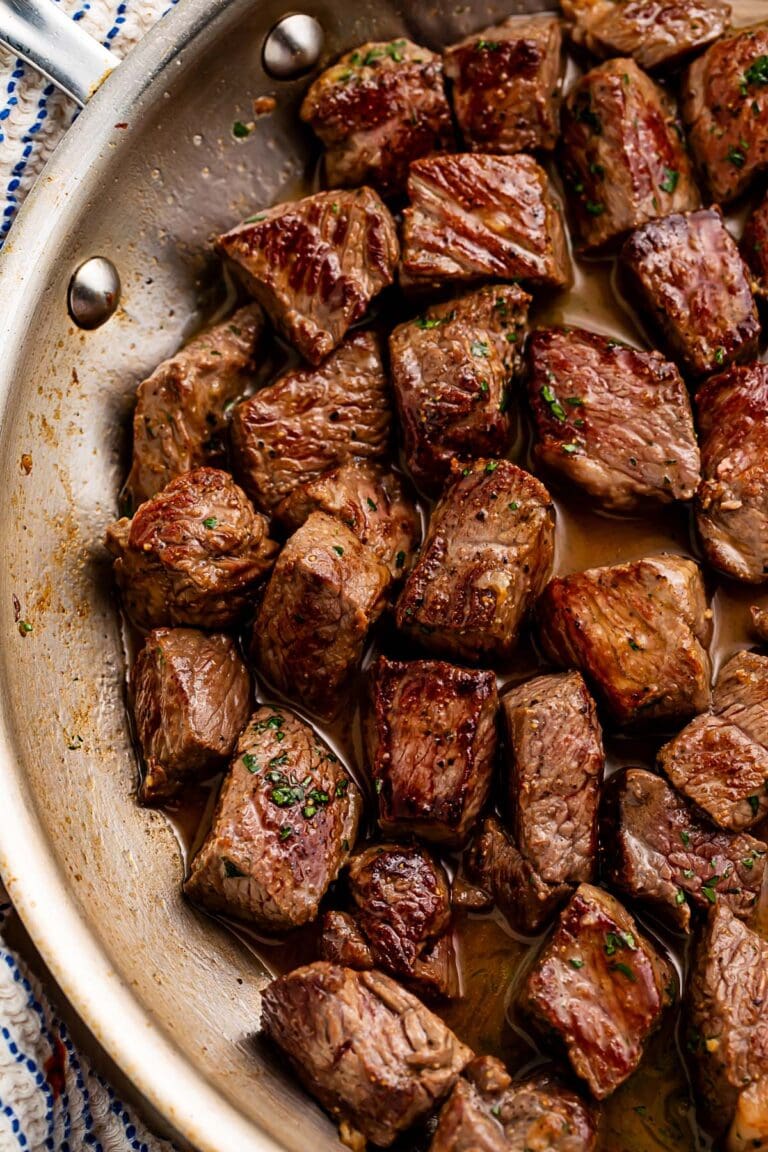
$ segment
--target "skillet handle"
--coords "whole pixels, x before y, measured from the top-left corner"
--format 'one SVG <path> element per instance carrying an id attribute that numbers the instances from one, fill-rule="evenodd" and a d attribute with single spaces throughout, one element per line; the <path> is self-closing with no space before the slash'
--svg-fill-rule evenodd
<path id="1" fill-rule="evenodd" d="M 71 97 L 82 107 L 119 62 L 118 58 L 61 11 L 53 0 L 0 0 L 0 42 L 50 80 Z"/>

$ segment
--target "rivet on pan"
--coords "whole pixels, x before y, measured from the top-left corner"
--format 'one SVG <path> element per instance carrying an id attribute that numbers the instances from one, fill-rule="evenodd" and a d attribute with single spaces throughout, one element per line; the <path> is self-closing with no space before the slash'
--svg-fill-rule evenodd
<path id="1" fill-rule="evenodd" d="M 263 51 L 263 65 L 266 72 L 276 79 L 287 80 L 295 78 L 311 70 L 318 62 L 322 49 L 324 37 L 322 27 L 316 19 L 305 14 L 293 14 L 285 17 L 276 23 L 267 36 Z"/>
<path id="2" fill-rule="evenodd" d="M 79 266 L 71 278 L 68 294 L 68 304 L 70 316 L 80 328 L 89 330 L 97 328 L 106 322 L 114 313 L 119 303 L 121 284 L 117 270 L 110 260 L 104 257 L 93 257 Z"/>

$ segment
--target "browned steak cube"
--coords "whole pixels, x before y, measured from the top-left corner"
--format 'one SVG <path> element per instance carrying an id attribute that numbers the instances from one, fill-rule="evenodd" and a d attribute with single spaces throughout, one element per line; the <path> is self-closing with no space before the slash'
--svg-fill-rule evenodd
<path id="1" fill-rule="evenodd" d="M 566 176 L 565 182 L 583 247 L 588 250 L 601 247 L 651 219 L 699 207 L 700 199 L 672 99 L 629 58 L 619 58 L 600 65 L 583 75 L 570 91 L 563 108 L 563 158 Z"/>
<path id="2" fill-rule="evenodd" d="M 421 535 L 421 526 L 418 513 L 401 476 L 367 460 L 354 459 L 294 489 L 276 508 L 275 514 L 280 523 L 291 532 L 297 531 L 313 511 L 321 511 L 339 518 L 389 569 L 393 579 L 399 579 L 410 569 Z"/>
<path id="3" fill-rule="evenodd" d="M 715 201 L 726 202 L 741 194 L 768 165 L 768 24 L 761 24 L 720 39 L 690 66 L 684 80 L 682 90 L 682 113 L 688 129 L 690 146 Z"/>
<path id="4" fill-rule="evenodd" d="M 602 889 L 582 884 L 562 913 L 554 934 L 547 942 L 523 988 L 523 1007 L 546 1036 L 553 1036 L 562 1044 L 575 1073 L 586 1081 L 593 1095 L 601 1100 L 607 1097 L 635 1071 L 642 1058 L 644 1045 L 675 996 L 674 969 L 653 943 L 638 930 L 636 923 L 620 903 Z"/>
<path id="5" fill-rule="evenodd" d="M 140 789 L 140 798 L 148 803 L 173 797 L 188 783 L 221 768 L 230 757 L 251 710 L 251 678 L 233 639 L 225 634 L 208 634 L 189 628 L 160 628 L 150 632 L 136 659 L 132 674 L 135 729 L 144 760 L 145 773 Z"/>
<path id="6" fill-rule="evenodd" d="M 403 250 L 400 281 L 406 286 L 437 287 L 447 284 L 493 279 L 505 280 L 518 279 L 540 286 L 563 287 L 569 283 L 571 271 L 562 220 L 544 170 L 528 155 L 503 156 L 462 154 L 416 161 L 411 167 L 408 183 L 410 206 L 404 210 Z"/>
<path id="7" fill-rule="evenodd" d="M 752 631 L 761 642 L 768 643 L 768 609 L 753 604 L 750 609 Z"/>
<path id="8" fill-rule="evenodd" d="M 574 22 L 570 32 L 574 41 L 602 57 L 632 56 L 643 69 L 651 69 L 674 66 L 684 57 L 716 40 L 730 26 L 731 6 L 719 0 L 560 0 L 565 17 Z"/>
<path id="9" fill-rule="evenodd" d="M 598 333 L 571 327 L 536 330 L 528 341 L 528 391 L 537 434 L 534 454 L 543 465 L 583 489 L 608 511 L 631 511 L 648 503 L 692 499 L 698 483 L 700 462 L 688 392 L 677 368 L 658 353 L 638 350 Z"/>
<path id="10" fill-rule="evenodd" d="M 262 1030 L 286 1055 L 299 1079 L 333 1117 L 347 1124 L 378 1146 L 388 1147 L 401 1132 L 428 1115 L 449 1092 L 473 1054 L 437 1016 L 391 978 L 379 972 L 361 972 L 318 961 L 272 981 L 262 995 Z"/>
<path id="11" fill-rule="evenodd" d="M 674 214 L 641 227 L 629 237 L 622 251 L 622 261 L 639 293 L 640 298 L 665 338 L 671 353 L 684 370 L 696 377 L 711 373 L 736 361 L 752 358 L 756 354 L 760 327 L 746 268 L 735 243 L 725 227 L 720 210 L 717 206 L 683 214 Z"/>
<path id="12" fill-rule="evenodd" d="M 296 202 L 283 203 L 264 210 L 217 239 L 217 249 L 236 264 L 248 287 L 281 330 L 307 360 L 316 366 L 339 345 L 350 326 L 363 318 L 372 299 L 391 282 L 400 251 L 394 221 L 376 193 L 367 187 L 351 191 L 323 192 Z"/>
<path id="13" fill-rule="evenodd" d="M 507 460 L 478 460 L 453 468 L 453 478 L 433 512 L 425 542 L 397 603 L 396 624 L 431 649 L 473 661 L 485 658 L 504 659 L 514 650 L 522 623 L 551 573 L 554 543 L 554 512 L 550 494 L 539 481 Z"/>
<path id="14" fill-rule="evenodd" d="M 579 672 L 540 676 L 515 687 L 502 697 L 502 711 L 506 728 L 509 776 L 508 787 L 513 833 L 520 852 L 544 881 L 553 884 L 591 880 L 594 874 L 597 843 L 597 811 L 604 766 L 603 745 L 595 705 Z"/>
<path id="15" fill-rule="evenodd" d="M 596 1145 L 597 1121 L 592 1111 L 576 1094 L 545 1074 L 540 1074 L 529 1080 L 513 1082 L 502 1063 L 490 1055 L 476 1058 L 466 1067 L 441 1111 L 429 1152 L 517 1152 L 522 1149 L 546 1152 L 592 1152 Z"/>
<path id="16" fill-rule="evenodd" d="M 424 315 L 396 327 L 390 338 L 391 372 L 409 470 L 424 492 L 438 493 L 450 471 L 451 460 L 456 457 L 501 456 L 507 452 L 513 435 L 509 391 L 513 376 L 519 372 L 530 297 L 516 286 L 487 286 L 453 301 L 431 307 Z"/>
<path id="17" fill-rule="evenodd" d="M 354 918 L 348 913 L 332 910 L 324 914 L 318 949 L 320 959 L 347 967 L 363 970 L 369 970 L 375 966 L 371 950 Z"/>
<path id="18" fill-rule="evenodd" d="M 445 50 L 445 72 L 452 83 L 452 98 L 457 120 L 466 144 L 471 151 L 504 154 L 536 149 L 553 150 L 557 141 L 562 59 L 562 34 L 560 20 L 551 15 L 511 17 L 501 24 L 470 36 Z"/>
<path id="19" fill-rule="evenodd" d="M 618 771 L 609 781 L 609 820 L 603 824 L 605 853 L 611 883 L 633 899 L 648 903 L 684 931 L 690 931 L 691 906 L 706 912 L 713 903 L 724 902 L 740 919 L 749 919 L 759 898 L 766 862 L 766 844 L 746 834 L 732 835 L 715 829 L 703 822 L 662 777 L 638 767 Z"/>
<path id="20" fill-rule="evenodd" d="M 126 611 L 134 623 L 144 628 L 178 624 L 217 630 L 236 621 L 254 598 L 255 591 L 272 566 L 278 546 L 269 538 L 267 518 L 256 512 L 247 497 L 226 472 L 210 468 L 199 468 L 174 479 L 160 492 L 142 504 L 131 520 L 124 518 L 107 528 L 106 545 L 115 558 L 114 571 Z"/>
<path id="21" fill-rule="evenodd" d="M 437 661 L 398 662 L 379 656 L 370 675 L 370 705 L 365 723 L 368 760 L 378 799 L 379 821 L 386 834 L 411 832 L 427 840 L 458 845 L 466 839 L 489 794 L 497 739 L 496 718 L 498 699 L 494 674 L 490 671 L 468 670 Z"/>
<path id="22" fill-rule="evenodd" d="M 284 707 L 260 706 L 242 734 L 221 791 L 209 834 L 192 861 L 184 890 L 192 900 L 206 907 L 253 923 L 268 931 L 281 931 L 315 920 L 322 898 L 347 859 L 356 836 L 361 807 L 360 792 L 338 758 L 310 726 Z"/>
<path id="23" fill-rule="evenodd" d="M 275 688 L 328 719 L 339 713 L 350 678 L 360 666 L 368 631 L 383 610 L 391 578 L 388 570 L 341 520 L 315 511 L 289 540 L 280 554 L 253 626 L 253 653 L 260 671 Z"/>
<path id="24" fill-rule="evenodd" d="M 308 122 L 325 146 L 325 174 L 330 187 L 372 184 L 388 197 L 404 193 L 410 162 L 453 145 L 451 114 L 444 90 L 442 62 L 439 56 L 405 38 L 389 42 L 369 42 L 344 55 L 316 79 L 307 92 L 299 115 Z"/>
<path id="25" fill-rule="evenodd" d="M 742 242 L 742 252 L 746 261 L 753 273 L 755 280 L 753 290 L 765 297 L 768 296 L 768 195 L 766 195 L 755 208 L 748 218 Z"/>
<path id="26" fill-rule="evenodd" d="M 719 903 L 711 910 L 706 928 L 697 944 L 687 993 L 688 1013 L 687 1047 L 694 1055 L 698 1095 L 714 1131 L 718 1134 L 731 1125 L 725 1146 L 731 1152 L 747 1149 L 763 1149 L 768 1133 L 768 944 L 733 915 L 726 905 Z"/>
<path id="27" fill-rule="evenodd" d="M 389 441 L 391 414 L 389 391 L 377 339 L 370 332 L 351 335 L 319 368 L 291 370 L 235 408 L 232 420 L 233 461 L 236 473 L 257 507 L 270 514 L 298 486 L 355 457 L 375 460 L 385 455 Z"/>
<path id="28" fill-rule="evenodd" d="M 706 558 L 716 569 L 736 579 L 759 584 L 768 580 L 768 365 L 756 363 L 732 368 L 708 381 L 696 398 L 702 455 L 702 479 L 696 499 L 696 524 Z"/>
<path id="29" fill-rule="evenodd" d="M 611 720 L 622 728 L 656 720 L 685 719 L 708 707 L 711 669 L 706 646 L 709 636 L 709 617 L 700 568 L 690 559 L 665 554 L 626 564 L 589 570 L 552 580 L 545 590 L 537 608 L 542 643 L 548 655 L 560 665 L 579 667 Z"/>
<path id="30" fill-rule="evenodd" d="M 751 826 L 768 816 L 768 657 L 742 651 L 729 661 L 719 674 L 713 697 L 713 714 L 700 715 L 659 751 L 659 763 L 674 785 L 721 827 L 738 831 Z"/>

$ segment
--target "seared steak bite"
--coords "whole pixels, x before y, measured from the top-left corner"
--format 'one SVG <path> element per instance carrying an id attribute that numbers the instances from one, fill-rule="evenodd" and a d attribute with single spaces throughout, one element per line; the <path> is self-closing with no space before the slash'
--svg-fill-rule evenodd
<path id="1" fill-rule="evenodd" d="M 266 931 L 281 931 L 310 922 L 317 916 L 321 899 L 346 861 L 355 840 L 362 802 L 356 785 L 333 752 L 309 725 L 284 707 L 262 706 L 255 712 L 241 736 L 221 791 L 210 831 L 192 861 L 184 892 L 194 901 L 208 908 L 255 924 Z"/>
<path id="2" fill-rule="evenodd" d="M 583 75 L 570 91 L 563 107 L 563 157 L 567 189 L 584 249 L 597 248 L 654 218 L 698 207 L 700 199 L 672 100 L 629 57 L 607 61 Z"/>
<path id="3" fill-rule="evenodd" d="M 397 626 L 431 649 L 472 661 L 507 658 L 515 648 L 524 618 L 551 574 L 554 543 L 554 512 L 549 492 L 536 478 L 506 460 L 482 459 L 453 466 L 453 478 L 433 511 L 426 539 L 396 605 Z"/>
<path id="4" fill-rule="evenodd" d="M 675 65 L 684 57 L 717 39 L 730 26 L 731 6 L 719 0 L 560 0 L 564 15 L 572 22 L 571 39 L 601 57 L 632 56 L 643 69 L 652 69 Z"/>
<path id="5" fill-rule="evenodd" d="M 264 328 L 263 313 L 257 304 L 241 309 L 227 320 L 199 334 L 172 357 L 163 362 L 139 385 L 133 423 L 133 458 L 126 487 L 135 508 L 164 487 L 173 478 L 202 465 L 219 463 L 223 454 L 221 438 L 227 426 L 227 411 L 230 405 L 243 394 L 255 371 L 254 354 Z"/>
<path id="6" fill-rule="evenodd" d="M 272 566 L 277 546 L 268 536 L 267 519 L 255 511 L 246 496 L 227 473 L 211 468 L 199 468 L 174 479 L 160 492 L 142 504 L 131 520 L 124 518 L 107 528 L 106 545 L 115 558 L 114 571 L 126 611 L 134 623 L 144 628 L 181 624 L 216 630 L 235 622 L 252 600 L 258 586 Z"/>
<path id="7" fill-rule="evenodd" d="M 488 671 L 468 670 L 438 661 L 394 662 L 382 656 L 374 664 L 370 677 L 370 703 L 365 721 L 366 749 L 378 802 L 379 822 L 386 834 L 411 832 L 427 840 L 453 845 L 464 843 L 489 794 L 496 746 L 496 714 L 498 702 L 494 673 Z"/>
<path id="8" fill-rule="evenodd" d="M 259 670 L 275 688 L 328 719 L 339 712 L 350 677 L 359 667 L 369 629 L 383 610 L 390 579 L 389 569 L 341 521 L 322 512 L 313 512 L 284 546 L 262 600 L 253 628 L 253 652 Z"/>
<path id="9" fill-rule="evenodd" d="M 275 514 L 280 523 L 292 532 L 297 530 L 313 511 L 321 511 L 339 518 L 389 569 L 393 579 L 399 579 L 410 569 L 421 534 L 421 528 L 418 512 L 400 476 L 370 461 L 354 459 L 296 488 L 278 504 Z"/>
<path id="10" fill-rule="evenodd" d="M 347 913 L 335 910 L 325 912 L 322 923 L 322 931 L 319 942 L 319 953 L 320 959 L 347 967 L 363 970 L 369 970 L 375 966 L 371 949 L 353 917 Z"/>
<path id="11" fill-rule="evenodd" d="M 248 287 L 286 336 L 306 359 L 316 366 L 337 347 L 352 324 L 363 318 L 373 297 L 391 283 L 399 252 L 395 223 L 376 193 L 366 187 L 351 191 L 322 192 L 299 201 L 279 204 L 258 213 L 217 239 L 217 249 L 236 264 Z"/>
<path id="12" fill-rule="evenodd" d="M 724 225 L 720 209 L 716 206 L 684 214 L 677 213 L 644 225 L 630 236 L 622 251 L 622 261 L 645 307 L 665 338 L 671 353 L 683 369 L 696 377 L 711 373 L 738 360 L 748 359 L 756 355 L 760 326 L 746 268 L 735 243 Z"/>
<path id="13" fill-rule="evenodd" d="M 132 674 L 135 729 L 144 760 L 145 773 L 140 789 L 141 800 L 151 802 L 169 798 L 181 791 L 185 784 L 221 768 L 232 754 L 239 735 L 250 715 L 251 679 L 232 638 L 223 634 L 208 634 L 189 628 L 159 628 L 150 632 L 136 659 Z"/>
<path id="14" fill-rule="evenodd" d="M 588 570 L 552 580 L 541 597 L 537 609 L 542 643 L 547 654 L 559 665 L 579 667 L 611 720 L 623 728 L 654 720 L 685 719 L 707 707 L 709 701 L 710 663 L 706 648 L 709 632 L 709 619 L 703 582 L 698 566 L 691 559 L 665 554 L 626 564 Z"/>
<path id="15" fill-rule="evenodd" d="M 611 338 L 587 330 L 569 327 L 536 330 L 528 341 L 528 392 L 537 434 L 535 457 L 553 472 L 580 486 L 603 507 L 611 511 L 631 511 L 650 501 L 691 500 L 698 484 L 700 462 L 688 392 L 676 367 L 658 353 L 637 350 Z"/>
<path id="16" fill-rule="evenodd" d="M 506 727 L 508 758 L 508 789 L 514 837 L 520 851 L 544 882 L 555 884 L 593 879 L 597 841 L 597 810 L 604 765 L 604 754 L 595 705 L 579 672 L 540 676 L 515 687 L 502 697 L 502 711 Z"/>
<path id="17" fill-rule="evenodd" d="M 417 161 L 412 165 L 408 182 L 410 205 L 404 212 L 403 248 L 401 282 L 406 286 L 433 287 L 492 278 L 502 280 L 519 279 L 534 285 L 562 288 L 569 282 L 571 271 L 561 216 L 552 196 L 546 172 L 528 155 L 501 156 L 459 154 Z"/>
<path id="18" fill-rule="evenodd" d="M 723 719 L 738 726 L 749 738 L 768 748 L 768 657 L 749 651 L 740 651 L 723 666 L 719 673 L 713 695 L 713 710 Z"/>
<path id="19" fill-rule="evenodd" d="M 640 768 L 622 769 L 608 781 L 609 819 L 602 825 L 605 833 L 603 845 L 611 883 L 633 899 L 650 904 L 685 932 L 690 928 L 691 906 L 705 912 L 716 902 L 723 902 L 739 917 L 746 920 L 753 914 L 760 893 L 766 862 L 766 844 L 746 834 L 731 834 L 719 831 L 702 821 L 680 795 L 660 776 Z"/>
<path id="20" fill-rule="evenodd" d="M 369 331 L 352 335 L 318 368 L 291 370 L 235 408 L 232 420 L 232 443 L 235 472 L 258 508 L 269 513 L 298 486 L 355 457 L 377 460 L 386 454 L 389 439 L 391 418 L 389 392 L 377 339 Z"/>
<path id="21" fill-rule="evenodd" d="M 768 581 L 768 365 L 756 363 L 732 368 L 708 381 L 696 397 L 702 453 L 702 478 L 696 498 L 696 524 L 706 558 L 717 569 L 736 579 L 752 583 Z"/>
<path id="22" fill-rule="evenodd" d="M 391 978 L 379 972 L 361 972 L 318 961 L 274 980 L 262 994 L 262 1029 L 287 1057 L 300 1080 L 333 1117 L 346 1123 L 379 1146 L 388 1147 L 399 1133 L 426 1116 L 448 1093 L 473 1054 L 437 1016 Z"/>
<path id="23" fill-rule="evenodd" d="M 530 297 L 515 285 L 487 286 L 451 302 L 430 307 L 423 316 L 396 327 L 390 338 L 391 371 L 408 466 L 416 482 L 427 492 L 438 492 L 450 471 L 451 460 L 456 457 L 501 456 L 508 450 L 513 435 L 509 391 L 513 377 L 519 372 Z"/>
<path id="24" fill-rule="evenodd" d="M 760 295 L 768 298 L 768 193 L 760 202 L 748 218 L 742 242 L 742 253 L 755 278 L 754 290 Z"/>
<path id="25" fill-rule="evenodd" d="M 536 1026 L 562 1044 L 575 1073 L 586 1081 L 596 1099 L 605 1099 L 634 1072 L 642 1058 L 645 1042 L 658 1025 L 665 1008 L 674 1003 L 675 983 L 673 967 L 649 939 L 639 932 L 637 925 L 622 905 L 605 891 L 585 884 L 580 886 L 562 913 L 555 931 L 538 958 L 524 986 L 522 1003 Z"/>
<path id="26" fill-rule="evenodd" d="M 545 1074 L 540 1074 L 529 1080 L 513 1082 L 502 1063 L 490 1055 L 476 1058 L 466 1067 L 441 1111 L 429 1152 L 518 1152 L 523 1149 L 540 1152 L 592 1152 L 596 1144 L 597 1124 L 593 1112 L 576 1094 Z"/>
<path id="27" fill-rule="evenodd" d="M 768 164 L 768 23 L 741 30 L 719 40 L 691 65 L 684 79 L 682 91 L 682 113 L 687 126 L 690 146 L 715 201 L 726 202 L 741 194 Z"/>
<path id="28" fill-rule="evenodd" d="M 750 609 L 750 613 L 752 630 L 758 639 L 764 643 L 768 643 L 768 609 L 753 604 Z"/>
<path id="29" fill-rule="evenodd" d="M 445 72 L 452 83 L 452 98 L 457 120 L 466 144 L 471 150 L 505 154 L 537 149 L 554 150 L 558 134 L 558 117 L 562 63 L 562 35 L 560 21 L 552 15 L 511 17 L 501 24 L 472 35 L 445 50 Z"/>
<path id="30" fill-rule="evenodd" d="M 453 134 L 450 110 L 444 90 L 441 57 L 403 38 L 390 42 L 370 42 L 346 53 L 311 84 L 299 112 L 325 145 L 325 174 L 330 187 L 372 184 L 385 196 L 396 196 L 405 191 L 409 162 L 452 146 Z"/>

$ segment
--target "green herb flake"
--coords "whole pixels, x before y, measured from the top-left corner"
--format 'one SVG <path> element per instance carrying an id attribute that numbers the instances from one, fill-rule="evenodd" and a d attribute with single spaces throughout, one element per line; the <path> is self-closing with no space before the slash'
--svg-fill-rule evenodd
<path id="1" fill-rule="evenodd" d="M 717 900 L 717 894 L 710 885 L 703 885 L 701 889 L 702 893 L 711 904 L 715 904 Z"/>
<path id="2" fill-rule="evenodd" d="M 682 844 L 687 848 L 690 844 L 690 834 L 686 831 L 680 831 L 680 837 Z"/>
<path id="3" fill-rule="evenodd" d="M 715 351 L 714 356 L 715 363 L 719 365 L 723 365 L 725 358 L 725 347 L 719 346 Z"/>
<path id="4" fill-rule="evenodd" d="M 569 443 L 561 445 L 562 451 L 568 454 L 572 454 L 576 453 L 580 450 L 580 446 L 575 443 Z"/>
<path id="5" fill-rule="evenodd" d="M 601 202 L 589 200 L 585 202 L 585 208 L 588 214 L 595 217 L 602 215 L 605 211 L 605 205 Z"/>
<path id="6" fill-rule="evenodd" d="M 486 395 L 489 391 L 489 385 L 487 380 L 481 380 L 479 386 L 480 392 Z"/>
<path id="7" fill-rule="evenodd" d="M 347 795 L 349 784 L 349 779 L 343 778 L 338 780 L 335 786 L 335 798 L 342 798 Z"/>
<path id="8" fill-rule="evenodd" d="M 246 218 L 243 222 L 246 224 L 260 222 L 267 218 L 266 214 L 261 213 Z"/>
<path id="9" fill-rule="evenodd" d="M 581 969 L 584 965 L 584 960 L 579 957 L 572 957 L 568 959 L 570 964 L 575 970 Z"/>
<path id="10" fill-rule="evenodd" d="M 502 46 L 500 42 L 483 39 L 479 39 L 476 43 L 475 48 L 476 51 L 484 51 L 495 52 L 500 50 Z"/>
<path id="11" fill-rule="evenodd" d="M 260 766 L 256 759 L 255 755 L 251 753 L 245 753 L 242 757 L 242 761 L 247 771 L 253 774 L 257 773 L 260 769 Z"/>
<path id="12" fill-rule="evenodd" d="M 280 841 L 284 841 L 288 839 L 293 834 L 293 830 L 290 826 L 286 825 L 281 827 L 279 833 L 279 837 Z"/>
<path id="13" fill-rule="evenodd" d="M 757 815 L 759 808 L 759 797 L 756 795 L 752 795 L 747 797 L 748 802 L 754 815 Z"/>
<path id="14" fill-rule="evenodd" d="M 377 510 L 377 504 L 372 498 L 368 497 L 366 502 L 368 507 L 371 511 L 376 512 Z"/>
<path id="15" fill-rule="evenodd" d="M 232 129 L 232 133 L 236 139 L 241 139 L 248 137 L 251 133 L 251 128 L 240 120 L 236 120 L 233 124 Z"/>
<path id="16" fill-rule="evenodd" d="M 635 974 L 629 966 L 622 962 L 614 962 L 609 966 L 612 971 L 616 971 L 622 974 L 626 978 L 632 982 L 637 982 L 637 978 Z"/>
<path id="17" fill-rule="evenodd" d="M 375 789 L 377 796 L 381 793 L 383 786 L 383 782 L 381 779 L 377 779 L 375 783 Z"/>
<path id="18" fill-rule="evenodd" d="M 499 465 L 499 460 L 489 460 L 486 464 L 484 469 L 486 473 L 491 473 L 495 472 Z"/>
<path id="19" fill-rule="evenodd" d="M 489 355 L 489 346 L 487 341 L 478 340 L 474 340 L 470 346 L 470 350 L 473 356 L 478 357 L 487 358 Z"/>
<path id="20" fill-rule="evenodd" d="M 689 868 L 684 870 L 682 874 L 683 874 L 684 878 L 688 879 L 692 879 L 695 875 L 694 870 Z"/>
<path id="21" fill-rule="evenodd" d="M 574 407 L 579 407 L 584 405 L 584 400 L 580 397 L 575 396 L 566 397 L 566 402 L 569 406 Z"/>
<path id="22" fill-rule="evenodd" d="M 741 862 L 744 867 L 750 870 L 754 867 L 754 857 L 747 857 L 743 858 Z"/>
<path id="23" fill-rule="evenodd" d="M 385 49 L 381 48 L 372 48 L 367 53 L 362 62 L 365 67 L 369 66 L 376 60 L 384 56 L 385 54 Z"/>
<path id="24" fill-rule="evenodd" d="M 685 893 L 682 889 L 678 888 L 675 895 L 675 904 L 680 905 L 684 903 L 686 899 Z"/>
<path id="25" fill-rule="evenodd" d="M 754 60 L 748 69 L 744 72 L 744 79 L 746 83 L 758 86 L 768 85 L 768 55 L 761 55 Z"/>
<path id="26" fill-rule="evenodd" d="M 333 549 L 340 557 L 344 555 L 344 551 L 343 547 L 334 544 Z"/>
<path id="27" fill-rule="evenodd" d="M 18 629 L 21 635 L 27 635 L 33 631 L 33 626 L 31 622 L 25 619 L 19 621 L 18 625 Z"/>
<path id="28" fill-rule="evenodd" d="M 519 509 L 519 503 L 514 501 L 508 504 L 508 510 L 513 513 Z"/>
<path id="29" fill-rule="evenodd" d="M 738 169 L 742 169 L 746 162 L 746 150 L 740 147 L 735 147 L 735 146 L 728 149 L 727 158 L 730 163 Z"/>
<path id="30" fill-rule="evenodd" d="M 641 651 L 641 646 L 632 638 L 628 638 L 628 643 L 630 647 L 634 651 Z"/>
<path id="31" fill-rule="evenodd" d="M 215 529 L 218 524 L 218 519 L 215 517 L 206 517 L 202 522 L 205 528 L 210 529 Z"/>
<path id="32" fill-rule="evenodd" d="M 553 389 L 548 385 L 544 385 L 540 390 L 541 397 L 548 406 L 553 417 L 561 422 L 566 422 L 566 412 L 559 402 Z"/>
<path id="33" fill-rule="evenodd" d="M 455 318 L 455 310 L 452 311 L 441 317 L 419 317 L 413 323 L 421 330 L 432 330 L 450 322 Z"/>
<path id="34" fill-rule="evenodd" d="M 671 194 L 675 192 L 679 181 L 680 175 L 679 171 L 665 167 L 664 172 L 664 178 L 660 181 L 659 188 L 663 191 Z"/>
<path id="35" fill-rule="evenodd" d="M 399 40 L 391 43 L 385 48 L 385 52 L 395 63 L 400 63 L 404 58 L 402 50 L 405 46 L 406 42 L 405 40 Z"/>

